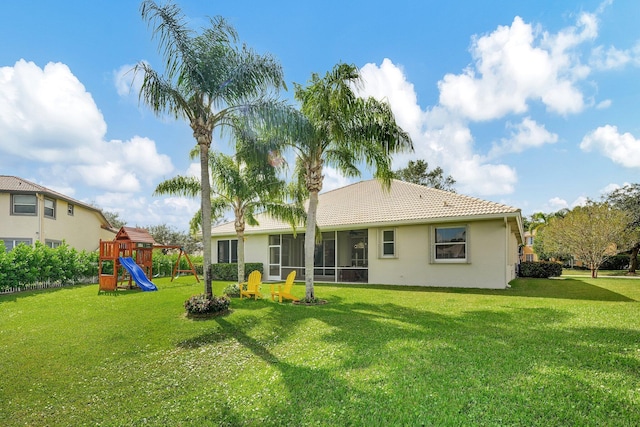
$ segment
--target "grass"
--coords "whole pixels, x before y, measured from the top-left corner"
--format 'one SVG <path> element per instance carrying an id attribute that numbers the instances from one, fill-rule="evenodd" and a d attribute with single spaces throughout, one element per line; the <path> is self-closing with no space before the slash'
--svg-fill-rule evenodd
<path id="1" fill-rule="evenodd" d="M 328 305 L 309 307 L 275 303 L 268 300 L 232 300 L 232 314 L 207 320 L 185 319 L 182 302 L 203 287 L 182 277 L 178 283 L 158 280 L 159 293 L 130 292 L 98 296 L 96 285 L 0 296 L 0 425 L 99 426 L 283 425 L 364 425 L 569 425 L 632 426 L 640 423 L 640 281 L 636 279 L 572 278 L 562 279 L 519 279 L 504 291 L 361 286 L 316 285 L 316 295 L 329 301 Z M 219 294 L 227 283 L 214 283 L 214 291 Z M 294 293 L 302 295 L 302 285 L 295 285 Z"/>

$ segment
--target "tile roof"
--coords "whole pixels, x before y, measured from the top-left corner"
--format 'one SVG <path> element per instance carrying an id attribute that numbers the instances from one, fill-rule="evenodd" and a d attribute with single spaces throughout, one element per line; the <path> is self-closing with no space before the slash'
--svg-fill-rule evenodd
<path id="1" fill-rule="evenodd" d="M 27 180 L 14 176 L 0 175 L 0 193 L 12 192 L 33 193 L 41 193 L 47 195 L 70 202 L 73 204 L 82 206 L 87 209 L 95 211 L 99 213 L 104 217 L 101 209 L 86 203 L 74 199 L 61 193 L 55 191 Z M 105 217 L 105 222 L 108 222 Z"/>
<path id="2" fill-rule="evenodd" d="M 317 224 L 322 229 L 351 228 L 355 226 L 397 225 L 411 223 L 423 223 L 475 219 L 506 216 L 519 217 L 520 210 L 510 206 L 455 193 L 397 180 L 393 180 L 390 189 L 386 190 L 377 180 L 367 180 L 320 194 L 318 207 Z M 246 234 L 290 229 L 289 225 L 261 213 L 257 218 L 261 226 L 256 227 L 246 226 Z M 212 228 L 212 234 L 235 234 L 233 221 Z"/>

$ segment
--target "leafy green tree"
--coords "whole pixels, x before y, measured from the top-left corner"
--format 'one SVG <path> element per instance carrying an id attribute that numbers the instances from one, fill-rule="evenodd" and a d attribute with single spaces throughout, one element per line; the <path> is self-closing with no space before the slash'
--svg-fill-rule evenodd
<path id="1" fill-rule="evenodd" d="M 245 275 L 245 268 L 244 245 L 246 224 L 253 225 L 259 225 L 255 215 L 261 212 L 265 212 L 274 217 L 289 222 L 294 230 L 296 225 L 304 218 L 304 210 L 297 205 L 285 203 L 286 193 L 286 183 L 278 177 L 276 169 L 267 163 L 265 158 L 263 162 L 255 162 L 249 163 L 222 153 L 209 153 L 209 165 L 213 178 L 211 207 L 214 216 L 221 216 L 224 211 L 231 209 L 234 215 L 234 224 L 238 239 L 238 281 L 243 282 Z M 194 177 L 177 176 L 159 184 L 156 189 L 156 194 L 170 194 L 194 197 L 198 195 L 201 189 L 200 182 Z"/>
<path id="2" fill-rule="evenodd" d="M 421 159 L 414 161 L 409 161 L 406 167 L 395 171 L 394 173 L 394 177 L 403 181 L 439 189 L 448 191 L 455 192 L 454 186 L 456 182 L 454 178 L 450 175 L 445 177 L 443 169 L 439 166 L 430 171 L 427 162 Z"/>
<path id="3" fill-rule="evenodd" d="M 640 184 L 629 184 L 623 187 L 610 192 L 605 198 L 612 206 L 627 212 L 629 215 L 629 222 L 626 227 L 630 238 L 630 256 L 629 273 L 635 274 L 638 267 L 638 254 L 640 250 Z"/>
<path id="4" fill-rule="evenodd" d="M 293 125 L 286 128 L 290 132 L 288 143 L 295 150 L 297 176 L 309 195 L 305 240 L 305 271 L 306 301 L 315 300 L 314 283 L 314 255 L 316 239 L 318 196 L 323 184 L 323 166 L 332 166 L 348 177 L 360 176 L 358 165 L 363 162 L 374 169 L 374 177 L 379 179 L 388 188 L 393 177 L 390 155 L 395 152 L 412 147 L 410 136 L 397 124 L 388 103 L 371 98 L 359 98 L 354 91 L 361 83 L 360 71 L 354 66 L 340 63 L 323 77 L 313 73 L 306 86 L 295 84 L 295 99 L 301 103 L 300 112 L 291 115 Z"/>
<path id="5" fill-rule="evenodd" d="M 121 227 L 126 226 L 126 221 L 120 217 L 120 214 L 116 212 L 104 211 L 103 210 L 103 214 L 112 227 L 116 229 L 120 229 Z"/>
<path id="6" fill-rule="evenodd" d="M 213 139 L 213 129 L 232 125 L 233 116 L 241 113 L 248 114 L 270 111 L 273 103 L 269 97 L 269 90 L 274 92 L 284 87 L 283 70 L 272 56 L 257 54 L 243 45 L 238 45 L 236 30 L 221 17 L 212 18 L 208 27 L 204 28 L 201 34 L 195 34 L 186 24 L 186 19 L 178 7 L 171 3 L 161 6 L 150 0 L 144 0 L 141 6 L 142 17 L 153 29 L 153 36 L 159 41 L 159 48 L 165 59 L 165 75 L 158 74 L 148 63 L 140 62 L 134 70 L 143 72 L 144 76 L 139 96 L 157 115 L 168 114 L 176 119 L 187 119 L 199 148 L 201 172 L 201 206 L 205 294 L 211 298 L 211 184 L 208 172 L 209 152 Z"/>
<path id="7" fill-rule="evenodd" d="M 198 249 L 199 243 L 195 236 L 188 233 L 179 231 L 173 227 L 164 224 L 145 227 L 157 243 L 163 245 L 172 245 L 181 246 L 185 252 L 192 254 Z"/>
<path id="8" fill-rule="evenodd" d="M 587 264 L 591 270 L 592 277 L 597 277 L 598 270 L 604 261 L 611 256 L 616 255 L 619 247 L 626 247 L 628 237 L 627 228 L 629 217 L 627 213 L 617 209 L 613 209 L 608 203 L 601 203 L 589 202 L 587 205 L 575 208 L 563 217 L 552 219 L 542 232 L 544 251 L 548 253 L 569 253 Z"/>

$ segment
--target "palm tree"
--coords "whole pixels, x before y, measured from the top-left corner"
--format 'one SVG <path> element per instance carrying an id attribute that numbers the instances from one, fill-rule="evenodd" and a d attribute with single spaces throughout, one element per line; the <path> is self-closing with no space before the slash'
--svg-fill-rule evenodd
<path id="1" fill-rule="evenodd" d="M 403 149 L 412 149 L 412 143 L 408 134 L 398 126 L 388 103 L 371 98 L 364 99 L 357 96 L 354 90 L 361 84 L 359 71 L 356 66 L 340 63 L 323 77 L 314 73 L 306 87 L 295 84 L 295 97 L 301 104 L 300 112 L 293 115 L 296 125 L 289 127 L 290 134 L 288 143 L 296 153 L 296 167 L 309 196 L 305 240 L 305 270 L 306 300 L 311 301 L 315 299 L 313 278 L 314 270 L 314 254 L 316 239 L 316 216 L 318 204 L 318 196 L 323 184 L 323 169 L 325 165 L 334 167 L 349 177 L 360 176 L 359 163 L 364 162 L 366 166 L 374 168 L 374 176 L 388 187 L 393 176 L 390 154 Z"/>
<path id="2" fill-rule="evenodd" d="M 153 0 L 144 0 L 141 5 L 142 18 L 152 27 L 153 35 L 159 41 L 159 49 L 165 59 L 165 74 L 161 75 L 145 62 L 137 64 L 134 71 L 145 74 L 138 98 L 145 103 L 158 115 L 168 114 L 176 119 L 186 119 L 191 127 L 199 149 L 201 172 L 201 205 L 205 294 L 212 297 L 211 278 L 211 191 L 208 170 L 209 152 L 213 138 L 213 128 L 230 126 L 232 116 L 240 112 L 245 114 L 264 111 L 271 105 L 267 92 L 271 89 L 275 92 L 284 86 L 282 67 L 270 55 L 258 55 L 243 45 L 238 47 L 236 30 L 221 17 L 212 18 L 209 26 L 198 35 L 186 26 L 186 19 L 178 7 L 171 3 L 159 7 Z"/>
<path id="3" fill-rule="evenodd" d="M 237 154 L 235 158 L 225 154 L 209 152 L 209 166 L 213 177 L 212 190 L 213 197 L 211 201 L 212 212 L 216 216 L 220 216 L 226 211 L 230 209 L 234 212 L 234 224 L 238 239 L 238 283 L 245 280 L 244 235 L 246 224 L 253 225 L 259 225 L 255 215 L 260 212 L 265 212 L 275 218 L 289 222 L 295 234 L 295 228 L 305 216 L 304 210 L 298 205 L 285 203 L 287 186 L 284 181 L 278 178 L 277 169 L 266 162 L 266 154 L 263 158 L 265 161 L 248 163 L 242 160 Z M 191 197 L 196 197 L 201 191 L 200 181 L 193 177 L 178 176 L 162 182 L 155 189 L 155 194 L 170 194 Z M 198 212 L 192 224 L 199 218 L 201 212 Z M 260 152 L 259 147 L 255 146 L 254 152 Z"/>

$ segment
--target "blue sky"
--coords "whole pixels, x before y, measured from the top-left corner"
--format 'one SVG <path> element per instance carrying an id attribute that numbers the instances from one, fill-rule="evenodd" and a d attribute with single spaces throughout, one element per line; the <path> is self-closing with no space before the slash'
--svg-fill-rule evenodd
<path id="1" fill-rule="evenodd" d="M 289 90 L 280 95 L 293 103 L 292 82 L 304 84 L 313 72 L 323 74 L 341 61 L 360 67 L 365 83 L 362 94 L 388 99 L 399 123 L 412 135 L 416 152 L 394 157 L 394 167 L 402 167 L 411 159 L 425 159 L 431 167 L 440 166 L 457 180 L 457 192 L 520 207 L 525 215 L 572 207 L 628 183 L 640 182 L 640 39 L 640 1 L 447 1 L 344 2 L 256 1 L 210 2 L 183 0 L 178 3 L 196 30 L 207 24 L 207 16 L 223 15 L 237 30 L 242 41 L 260 53 L 272 53 L 282 64 Z M 0 174 L 20 176 L 118 214 L 131 225 L 168 224 L 184 231 L 198 204 L 197 200 L 151 195 L 158 182 L 179 174 L 198 173 L 188 154 L 194 143 L 188 124 L 155 117 L 128 89 L 132 79 L 126 71 L 143 59 L 160 71 L 163 65 L 147 24 L 141 20 L 138 1 L 26 0 L 2 5 L 0 19 Z M 329 168 L 325 172 L 325 191 L 351 182 Z M 228 146 L 216 135 L 216 148 L 228 152 Z"/>

